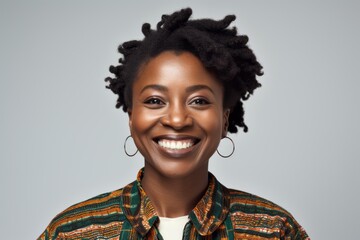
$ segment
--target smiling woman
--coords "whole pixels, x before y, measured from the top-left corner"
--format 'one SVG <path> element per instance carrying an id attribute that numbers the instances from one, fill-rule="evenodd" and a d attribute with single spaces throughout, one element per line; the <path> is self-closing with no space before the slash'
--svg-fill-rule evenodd
<path id="1" fill-rule="evenodd" d="M 192 12 L 190 8 L 168 15 L 164 15 L 158 24 L 156 30 L 152 30 L 149 24 L 143 24 L 144 41 L 127 41 L 118 48 L 123 55 L 118 66 L 113 66 L 109 69 L 116 77 L 105 79 L 110 83 L 108 87 L 118 95 L 117 108 L 121 107 L 128 113 L 131 135 L 139 151 L 144 158 L 144 168 L 140 170 L 136 181 L 119 190 L 101 195 L 72 206 L 55 217 L 39 239 L 290 239 L 309 239 L 305 231 L 288 212 L 272 202 L 244 192 L 225 188 L 208 170 L 209 159 L 215 152 L 221 139 L 227 136 L 228 132 L 233 133 L 240 127 L 247 131 L 243 118 L 244 113 L 242 103 L 260 85 L 257 81 L 256 76 L 262 75 L 261 67 L 252 51 L 246 45 L 248 40 L 247 36 L 237 35 L 236 28 L 227 28 L 236 17 L 230 15 L 219 21 L 209 19 L 189 20 Z"/>

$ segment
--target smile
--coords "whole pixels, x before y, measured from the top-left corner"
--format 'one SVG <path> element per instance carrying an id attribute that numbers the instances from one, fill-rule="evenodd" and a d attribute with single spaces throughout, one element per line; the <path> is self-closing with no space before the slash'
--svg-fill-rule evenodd
<path id="1" fill-rule="evenodd" d="M 185 153 L 191 150 L 200 140 L 201 139 L 190 136 L 186 136 L 165 135 L 155 138 L 154 140 L 161 149 L 162 149 L 169 154 L 169 153 L 174 154 Z"/>
<path id="2" fill-rule="evenodd" d="M 158 143 L 161 147 L 171 149 L 177 149 L 177 150 L 181 149 L 185 149 L 190 147 L 194 145 L 194 141 L 192 139 L 182 140 L 174 140 L 162 139 L 158 141 Z"/>

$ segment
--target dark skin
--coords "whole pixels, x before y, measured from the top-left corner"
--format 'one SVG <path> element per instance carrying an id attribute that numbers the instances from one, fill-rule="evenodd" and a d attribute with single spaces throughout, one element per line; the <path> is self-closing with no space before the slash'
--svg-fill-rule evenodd
<path id="1" fill-rule="evenodd" d="M 132 136 L 139 150 L 145 159 L 145 172 L 142 182 L 142 186 L 152 202 L 159 216 L 172 218 L 187 215 L 196 205 L 203 195 L 208 185 L 208 167 L 209 159 L 216 150 L 220 141 L 227 133 L 229 110 L 223 108 L 223 86 L 204 67 L 198 58 L 188 52 L 176 53 L 172 51 L 166 51 L 147 62 L 140 70 L 133 86 L 133 92 L 132 107 L 129 111 L 129 123 Z"/>

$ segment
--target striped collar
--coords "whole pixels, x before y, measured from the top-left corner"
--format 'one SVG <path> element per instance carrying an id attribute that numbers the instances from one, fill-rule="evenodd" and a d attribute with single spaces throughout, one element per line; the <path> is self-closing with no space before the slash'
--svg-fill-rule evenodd
<path id="1" fill-rule="evenodd" d="M 230 199 L 228 189 L 218 182 L 216 178 L 209 172 L 209 183 L 206 192 L 202 198 L 197 204 L 193 210 L 189 213 L 189 217 L 193 225 L 201 236 L 211 235 L 224 221 L 229 211 Z M 158 216 L 149 198 L 146 194 L 141 185 L 141 180 L 145 171 L 142 168 L 137 175 L 137 180 L 124 187 L 121 199 L 121 204 L 123 211 L 133 228 L 144 237 L 158 220 Z"/>

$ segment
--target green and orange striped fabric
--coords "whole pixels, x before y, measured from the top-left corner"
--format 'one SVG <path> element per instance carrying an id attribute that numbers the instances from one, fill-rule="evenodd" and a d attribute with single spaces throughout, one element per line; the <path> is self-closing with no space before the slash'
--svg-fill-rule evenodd
<path id="1" fill-rule="evenodd" d="M 209 183 L 207 191 L 197 205 L 189 214 L 189 222 L 184 226 L 183 239 L 196 240 L 205 239 L 209 240 L 242 239 L 253 240 L 270 239 L 299 240 L 310 239 L 304 230 L 287 211 L 273 203 L 262 198 L 240 191 L 228 189 L 218 182 L 213 175 L 209 172 Z M 150 200 L 147 196 L 140 183 L 144 173 L 141 169 L 136 180 L 119 190 L 97 196 L 88 200 L 72 206 L 56 216 L 37 240 L 64 239 L 70 240 L 77 239 L 130 239 L 134 240 L 141 239 L 154 239 L 163 240 L 157 228 L 159 221 L 157 214 Z"/>

